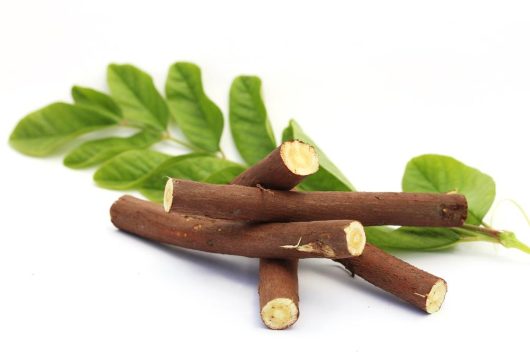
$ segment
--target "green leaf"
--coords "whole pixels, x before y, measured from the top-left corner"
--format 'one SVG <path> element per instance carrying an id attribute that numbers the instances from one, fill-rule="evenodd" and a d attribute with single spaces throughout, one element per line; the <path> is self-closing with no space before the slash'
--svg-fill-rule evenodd
<path id="1" fill-rule="evenodd" d="M 167 155 L 156 151 L 148 150 L 131 150 L 118 155 L 104 163 L 94 174 L 94 181 L 101 187 L 119 190 L 125 190 L 134 188 L 140 185 L 150 174 L 158 166 L 171 157 Z"/>
<path id="2" fill-rule="evenodd" d="M 282 141 L 300 140 L 311 145 L 318 151 L 320 169 L 313 175 L 307 177 L 297 188 L 304 191 L 352 191 L 356 190 L 353 186 L 337 167 L 331 161 L 324 153 L 314 142 L 314 141 L 305 134 L 299 125 L 295 120 L 290 120 L 289 124 L 284 130 L 282 136 Z"/>
<path id="3" fill-rule="evenodd" d="M 251 165 L 256 163 L 277 147 L 276 143 L 270 122 L 269 122 L 265 106 L 261 96 L 261 81 L 258 77 L 252 76 L 240 76 L 235 78 L 231 86 L 229 101 L 229 116 L 231 132 L 236 146 L 244 161 Z"/>
<path id="4" fill-rule="evenodd" d="M 107 79 L 109 87 L 113 97 L 117 102 L 121 109 L 126 120 L 137 125 L 154 127 L 161 131 L 166 129 L 169 117 L 169 111 L 165 101 L 156 88 L 151 77 L 146 73 L 139 69 L 131 65 L 124 65 L 112 64 L 108 66 L 107 75 Z"/>
<path id="5" fill-rule="evenodd" d="M 64 159 L 65 166 L 76 169 L 89 167 L 103 162 L 125 151 L 136 149 L 146 149 L 161 139 L 160 132 L 155 132 L 145 130 L 129 137 L 113 137 L 94 140 L 86 142 L 82 144 L 70 152 Z"/>
<path id="6" fill-rule="evenodd" d="M 490 208 L 495 198 L 495 184 L 492 178 L 476 169 L 470 167 L 451 157 L 440 155 L 421 155 L 410 160 L 406 167 L 402 182 L 404 192 L 435 192 L 439 193 L 456 192 L 464 194 L 468 202 L 468 212 L 467 223 L 476 225 L 480 225 L 484 217 Z"/>
<path id="7" fill-rule="evenodd" d="M 376 246 L 382 248 L 417 250 L 432 250 L 444 248 L 451 246 L 457 243 L 460 239 L 459 235 L 451 229 L 447 228 L 434 228 L 402 227 L 397 229 L 393 229 L 388 227 L 365 227 L 367 241 Z"/>
<path id="8" fill-rule="evenodd" d="M 169 70 L 166 85 L 166 96 L 168 101 L 168 105 L 173 116 L 184 134 L 193 145 L 203 150 L 210 152 L 220 151 L 219 144 L 223 129 L 224 122 L 222 113 L 218 106 L 205 95 L 201 79 L 201 69 L 196 65 L 191 63 L 179 62 L 172 65 Z"/>
<path id="9" fill-rule="evenodd" d="M 35 156 L 45 156 L 50 154 L 63 145 L 76 137 L 89 132 L 115 125 L 116 121 L 106 115 L 94 110 L 85 107 L 63 103 L 54 103 L 36 111 L 31 113 L 21 120 L 17 125 L 11 135 L 9 141 L 13 148 L 25 154 Z"/>
<path id="10" fill-rule="evenodd" d="M 320 164 L 319 170 L 314 174 L 304 179 L 302 183 L 297 186 L 298 189 L 302 191 L 353 191 L 350 187 L 339 180 L 336 175 L 334 175 L 328 170 L 324 168 Z"/>
<path id="11" fill-rule="evenodd" d="M 204 178 L 203 182 L 217 184 L 228 184 L 238 176 L 245 171 L 245 167 L 237 165 L 239 166 L 233 166 L 222 169 L 213 173 L 205 179 Z"/>
<path id="12" fill-rule="evenodd" d="M 94 109 L 98 110 L 103 113 L 107 113 L 118 121 L 122 121 L 122 114 L 121 110 L 115 101 L 111 97 L 106 94 L 96 90 L 89 88 L 82 87 L 78 86 L 73 86 L 71 90 L 71 94 L 73 99 L 76 104 L 88 107 Z"/>
<path id="13" fill-rule="evenodd" d="M 162 201 L 164 188 L 168 177 L 192 180 L 197 181 L 203 181 L 208 178 L 214 173 L 229 167 L 241 167 L 238 164 L 206 154 L 192 153 L 171 158 L 157 167 L 142 184 L 140 190 L 147 198 L 156 201 Z"/>

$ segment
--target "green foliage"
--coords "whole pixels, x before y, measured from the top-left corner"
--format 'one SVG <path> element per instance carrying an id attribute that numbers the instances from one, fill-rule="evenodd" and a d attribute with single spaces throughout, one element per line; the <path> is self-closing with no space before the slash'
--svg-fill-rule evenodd
<path id="1" fill-rule="evenodd" d="M 101 163 L 123 152 L 130 150 L 147 148 L 160 140 L 160 132 L 145 130 L 128 137 L 114 137 L 98 139 L 83 143 L 66 155 L 63 162 L 68 167 L 76 169 L 90 167 Z"/>
<path id="2" fill-rule="evenodd" d="M 202 181 L 206 183 L 219 184 L 229 184 L 233 180 L 239 175 L 245 171 L 245 167 L 240 165 L 232 166 L 221 169 L 213 173 Z"/>
<path id="3" fill-rule="evenodd" d="M 33 156 L 44 156 L 52 154 L 60 147 L 77 137 L 83 134 L 111 126 L 116 124 L 116 121 L 108 116 L 97 111 L 82 106 L 63 103 L 53 103 L 24 117 L 16 126 L 10 137 L 10 144 L 17 150 L 25 154 Z"/>
<path id="4" fill-rule="evenodd" d="M 440 193 L 457 192 L 465 195 L 468 202 L 468 215 L 467 222 L 476 225 L 480 225 L 484 217 L 490 208 L 495 198 L 495 184 L 492 178 L 476 169 L 467 166 L 451 157 L 439 155 L 422 155 L 410 160 L 406 167 L 402 182 L 402 187 L 405 192 L 429 192 Z"/>
<path id="5" fill-rule="evenodd" d="M 207 152 L 216 152 L 220 150 L 219 145 L 224 123 L 223 114 L 216 104 L 207 97 L 204 91 L 201 79 L 201 72 L 199 67 L 195 64 L 179 62 L 174 64 L 170 67 L 166 83 L 166 95 L 171 113 L 176 120 L 180 128 L 184 134 L 193 145 Z"/>
<path id="6" fill-rule="evenodd" d="M 331 161 L 309 136 L 306 135 L 297 122 L 293 119 L 291 119 L 288 126 L 284 130 L 282 136 L 282 141 L 300 140 L 313 146 L 318 151 L 319 165 L 319 170 L 314 174 L 304 179 L 304 181 L 297 187 L 301 190 L 308 191 L 355 191 L 354 187 L 336 166 Z"/>
<path id="7" fill-rule="evenodd" d="M 170 67 L 165 88 L 166 98 L 162 97 L 148 74 L 131 65 L 109 64 L 107 75 L 111 95 L 87 87 L 75 86 L 70 91 L 75 104 L 54 103 L 29 114 L 18 123 L 9 139 L 11 146 L 26 155 L 37 156 L 50 155 L 82 135 L 110 127 L 114 130 L 136 128 L 136 134 L 128 136 L 97 137 L 79 144 L 64 157 L 64 165 L 73 168 L 84 168 L 100 165 L 94 175 L 94 181 L 101 187 L 119 190 L 137 190 L 153 201 L 161 201 L 168 176 L 212 183 L 228 183 L 245 170 L 244 166 L 226 159 L 219 146 L 224 124 L 223 114 L 218 107 L 204 92 L 200 68 L 193 63 L 177 62 Z M 402 182 L 403 190 L 409 192 L 462 193 L 467 197 L 469 208 L 467 223 L 461 228 L 377 227 L 366 227 L 367 241 L 383 248 L 418 250 L 434 250 L 448 247 L 463 241 L 489 241 L 530 253 L 530 248 L 519 241 L 512 232 L 492 230 L 483 220 L 495 198 L 495 183 L 491 177 L 448 156 L 436 155 L 423 155 L 412 159 L 407 165 Z M 229 92 L 229 120 L 233 141 L 246 164 L 255 164 L 276 147 L 276 142 L 261 94 L 261 80 L 254 76 L 239 76 L 234 79 Z M 304 191 L 355 191 L 354 187 L 338 168 L 303 130 L 296 121 L 291 120 L 281 136 L 283 141 L 298 139 L 314 146 L 318 153 L 320 166 L 318 172 L 306 178 L 297 188 Z M 176 143 L 188 151 L 176 156 L 153 150 L 162 142 Z M 169 119 L 172 115 L 186 140 L 179 140 L 173 134 L 176 125 Z"/>
<path id="8" fill-rule="evenodd" d="M 457 160 L 448 156 L 430 154 L 416 157 L 408 161 L 402 181 L 403 191 L 408 192 L 422 192 L 445 193 L 456 192 L 465 195 L 468 203 L 468 213 L 465 227 L 450 229 L 459 237 L 460 241 L 486 241 L 499 243 L 508 248 L 517 248 L 522 251 L 530 253 L 530 248 L 518 240 L 514 233 L 508 231 L 498 232 L 487 225 L 483 219 L 490 209 L 494 201 L 496 192 L 495 184 L 492 178 L 476 169 L 468 166 Z M 444 237 L 437 231 L 438 237 Z M 424 232 L 425 228 L 419 230 Z"/>
<path id="9" fill-rule="evenodd" d="M 416 250 L 432 250 L 444 248 L 451 246 L 457 243 L 460 239 L 459 235 L 451 229 L 445 228 L 424 228 L 402 227 L 397 229 L 393 229 L 388 227 L 367 227 L 366 230 L 367 237 L 369 242 L 381 248 L 403 249 Z"/>
<path id="10" fill-rule="evenodd" d="M 165 161 L 171 156 L 155 151 L 149 150 L 132 150 L 123 153 L 111 159 L 105 163 L 98 169 L 94 175 L 94 181 L 100 186 L 106 188 L 120 190 L 126 190 L 135 188 L 140 186 L 147 177 L 151 174 L 153 170 Z"/>
<path id="11" fill-rule="evenodd" d="M 135 126 L 146 127 L 148 126 L 162 131 L 166 130 L 169 118 L 169 111 L 166 102 L 157 90 L 151 77 L 146 73 L 131 65 L 124 65 L 112 64 L 108 66 L 107 75 L 107 80 L 112 96 L 117 102 L 127 122 Z"/>
<path id="12" fill-rule="evenodd" d="M 112 117 L 116 118 L 117 121 L 122 121 L 122 112 L 120 108 L 114 100 L 108 95 L 99 91 L 89 88 L 82 87 L 78 86 L 73 86 L 71 90 L 71 94 L 73 99 L 76 104 L 99 110 L 103 113 L 107 113 Z"/>
<path id="13" fill-rule="evenodd" d="M 213 156 L 205 154 L 194 153 L 170 158 L 155 168 L 149 175 L 142 184 L 140 188 L 141 192 L 149 199 L 157 201 L 162 201 L 164 188 L 168 177 L 198 181 L 204 181 L 214 174 L 229 167 L 238 167 L 238 164 Z"/>
<path id="14" fill-rule="evenodd" d="M 261 81 L 258 77 L 252 76 L 240 76 L 235 78 L 231 86 L 229 97 L 229 118 L 231 131 L 234 142 L 238 150 L 244 161 L 251 165 L 255 164 L 276 147 L 276 143 L 270 122 L 268 118 L 265 106 L 261 96 Z"/>

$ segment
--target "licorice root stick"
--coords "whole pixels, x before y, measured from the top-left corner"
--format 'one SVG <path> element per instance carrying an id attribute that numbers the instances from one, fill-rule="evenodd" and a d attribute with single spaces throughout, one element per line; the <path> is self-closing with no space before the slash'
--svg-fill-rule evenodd
<path id="1" fill-rule="evenodd" d="M 298 260 L 286 259 L 261 258 L 259 266 L 259 285 L 258 290 L 259 294 L 260 314 L 262 320 L 267 327 L 273 329 L 284 329 L 294 324 L 298 318 L 299 314 L 298 275 Z"/>
<path id="2" fill-rule="evenodd" d="M 289 190 L 293 188 L 297 185 L 307 176 L 317 172 L 319 166 L 317 153 L 313 147 L 300 141 L 295 140 L 282 143 L 282 144 L 259 162 L 245 171 L 233 180 L 230 184 L 253 187 L 259 185 L 267 189 L 282 190 Z"/>
<path id="3" fill-rule="evenodd" d="M 271 329 L 284 329 L 289 327 L 297 321 L 299 315 L 298 274 L 298 260 L 290 259 L 261 258 L 259 268 L 259 283 L 258 287 L 260 310 L 260 316 L 264 324 Z M 318 169 L 318 155 L 312 146 L 299 141 L 285 142 L 259 162 L 234 179 L 231 184 L 247 186 L 260 186 L 267 189 L 284 190 L 291 190 L 308 175 L 315 173 Z"/>
<path id="4" fill-rule="evenodd" d="M 228 254 L 259 258 L 342 258 L 361 255 L 365 244 L 364 229 L 360 223 L 345 220 L 285 223 L 254 224 L 242 222 L 188 216 L 177 213 L 166 213 L 159 204 L 138 199 L 131 196 L 123 196 L 112 205 L 110 212 L 113 224 L 120 229 L 142 237 L 156 241 L 207 252 Z"/>
<path id="5" fill-rule="evenodd" d="M 445 281 L 391 255 L 373 245 L 367 244 L 361 256 L 336 260 L 352 273 L 422 310 L 428 313 L 432 313 L 438 311 L 442 304 L 447 290 L 447 285 Z M 298 305 L 297 260 L 264 259 L 260 261 L 260 281 L 259 285 L 260 301 L 263 321 L 272 329 L 271 325 L 281 326 L 283 319 L 292 319 L 296 321 L 299 311 Z M 260 185 L 266 188 L 281 190 L 291 189 L 302 180 L 293 169 L 285 168 L 293 165 L 292 160 L 293 153 L 281 153 L 282 148 L 278 148 L 259 163 L 246 171 L 231 183 L 249 186 Z M 283 149 L 287 151 L 310 151 L 297 146 L 293 143 L 283 143 Z M 307 152 L 305 158 L 297 157 L 296 161 L 303 161 L 307 164 L 314 160 Z M 306 173 L 311 170 L 306 168 L 301 171 Z M 272 314 L 275 310 L 277 314 L 275 318 Z M 277 299 L 272 302 L 268 299 Z"/>
<path id="6" fill-rule="evenodd" d="M 447 283 L 442 279 L 417 268 L 412 265 L 397 258 L 370 244 L 366 244 L 365 250 L 361 256 L 354 258 L 335 260 L 340 263 L 354 275 L 357 275 L 372 284 L 390 293 L 420 309 L 428 313 L 433 313 L 439 310 L 444 300 L 447 290 Z"/>
<path id="7" fill-rule="evenodd" d="M 462 226 L 467 215 L 467 203 L 464 195 L 454 194 L 424 193 L 384 193 L 362 192 L 313 192 L 275 191 L 262 188 L 233 185 L 218 185 L 175 179 L 170 179 L 166 185 L 164 203 L 165 210 L 225 219 L 267 222 L 273 221 L 277 222 L 323 220 L 357 220 L 366 226 L 389 225 L 446 227 L 453 226 Z"/>

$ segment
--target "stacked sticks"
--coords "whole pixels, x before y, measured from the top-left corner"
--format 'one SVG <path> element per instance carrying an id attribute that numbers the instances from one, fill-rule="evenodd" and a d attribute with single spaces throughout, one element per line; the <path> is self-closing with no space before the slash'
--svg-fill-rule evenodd
<path id="1" fill-rule="evenodd" d="M 461 194 L 402 193 L 320 192 L 302 192 L 290 191 L 306 177 L 318 171 L 318 156 L 313 147 L 300 141 L 284 142 L 260 162 L 240 175 L 229 185 L 217 185 L 174 179 L 168 179 L 164 195 L 164 206 L 127 196 L 121 198 L 111 207 L 111 220 L 117 228 L 148 239 L 196 250 L 260 258 L 259 279 L 260 315 L 265 325 L 272 329 L 285 329 L 298 320 L 298 258 L 328 258 L 340 263 L 352 273 L 424 311 L 430 313 L 438 311 L 443 303 L 447 289 L 446 282 L 403 261 L 366 242 L 363 226 L 388 225 L 447 227 L 463 225 L 467 215 L 467 201 Z"/>

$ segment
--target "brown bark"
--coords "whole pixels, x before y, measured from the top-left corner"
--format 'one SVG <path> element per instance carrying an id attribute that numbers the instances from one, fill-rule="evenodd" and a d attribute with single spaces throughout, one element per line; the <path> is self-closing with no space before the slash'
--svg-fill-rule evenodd
<path id="1" fill-rule="evenodd" d="M 177 213 L 165 213 L 161 205 L 128 196 L 123 196 L 111 206 L 111 220 L 117 228 L 151 240 L 172 244 L 182 247 L 215 253 L 220 253 L 260 258 L 343 258 L 361 254 L 365 243 L 364 231 L 360 223 L 345 220 L 285 223 L 253 224 L 242 222 L 187 216 Z"/>
<path id="2" fill-rule="evenodd" d="M 265 188 L 279 190 L 290 190 L 303 180 L 306 176 L 316 172 L 318 168 L 318 157 L 314 148 L 309 145 L 299 141 L 284 142 L 284 143 L 274 150 L 262 160 L 248 169 L 232 181 L 231 184 L 253 187 L 259 185 Z"/>
<path id="3" fill-rule="evenodd" d="M 415 267 L 389 254 L 370 244 L 367 244 L 362 255 L 358 257 L 338 260 L 335 260 L 340 263 L 353 274 L 357 275 L 372 284 L 390 293 L 420 309 L 428 313 L 432 313 L 439 310 L 444 300 L 447 289 L 447 285 L 444 280 Z"/>
<path id="4" fill-rule="evenodd" d="M 218 185 L 174 179 L 167 182 L 166 191 L 165 209 L 190 214 L 203 215 L 216 218 L 264 222 L 277 221 L 285 222 L 290 221 L 331 220 L 357 220 L 366 226 L 387 225 L 422 226 L 443 227 L 463 225 L 467 215 L 467 202 L 463 195 L 455 194 L 413 193 L 328 192 L 305 192 L 265 190 L 261 188 L 232 185 Z"/>
<path id="5" fill-rule="evenodd" d="M 259 285 L 260 313 L 262 320 L 267 327 L 273 329 L 284 329 L 295 323 L 299 315 L 298 303 L 299 299 L 298 294 L 298 260 L 276 259 L 260 259 L 259 275 L 260 279 Z"/>
<path id="6" fill-rule="evenodd" d="M 298 274 L 298 260 L 282 259 L 260 259 L 259 285 L 260 313 L 262 320 L 267 327 L 273 329 L 284 329 L 294 324 L 297 320 L 299 315 Z M 232 181 L 231 184 L 247 186 L 258 186 L 278 190 L 290 190 L 303 180 L 305 176 L 318 171 L 318 155 L 312 146 L 299 141 L 293 141 L 283 143 L 262 160 L 244 172 Z"/>

